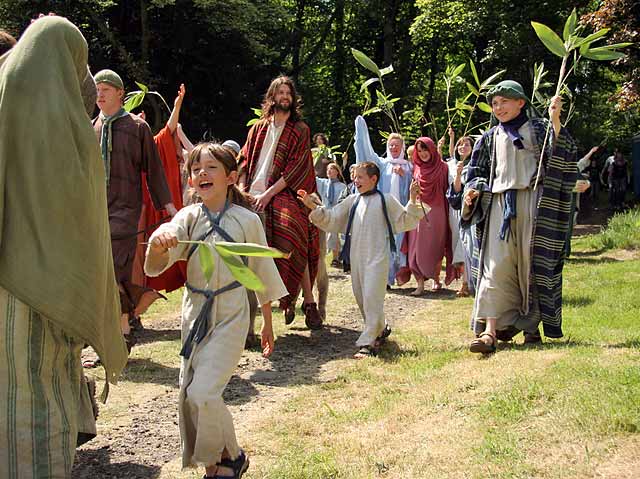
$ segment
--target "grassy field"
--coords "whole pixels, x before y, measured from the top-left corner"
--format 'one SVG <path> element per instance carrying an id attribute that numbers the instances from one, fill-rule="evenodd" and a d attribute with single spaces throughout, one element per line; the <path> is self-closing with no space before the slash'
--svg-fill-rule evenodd
<path id="1" fill-rule="evenodd" d="M 246 478 L 320 479 L 342 478 L 639 478 L 640 472 L 640 329 L 637 315 L 640 308 L 640 253 L 619 246 L 637 246 L 638 238 L 637 212 L 600 235 L 573 239 L 573 255 L 564 269 L 564 338 L 533 347 L 523 347 L 521 335 L 512 343 L 501 344 L 498 353 L 484 358 L 467 352 L 469 339 L 468 320 L 473 300 L 433 295 L 414 301 L 399 294 L 388 294 L 387 315 L 395 318 L 394 335 L 378 357 L 359 361 L 350 359 L 351 349 L 324 364 L 313 380 L 293 381 L 279 389 L 272 401 L 258 395 L 251 407 L 232 407 L 240 440 L 254 459 Z M 158 339 L 139 348 L 119 390 L 130 391 L 131 399 L 145 381 L 169 385 L 176 381 L 178 337 Z M 334 317 L 357 315 L 347 282 L 333 283 L 329 307 L 329 325 Z M 201 478 L 195 471 L 180 472 L 175 459 L 148 477 Z M 127 406 L 126 394 L 103 412 L 103 429 L 122 415 Z M 178 299 L 177 295 L 152 314 L 157 320 L 178 314 Z M 279 337 L 290 340 L 293 332 L 285 330 L 279 314 L 275 320 Z M 286 353 L 277 343 L 276 355 Z"/>

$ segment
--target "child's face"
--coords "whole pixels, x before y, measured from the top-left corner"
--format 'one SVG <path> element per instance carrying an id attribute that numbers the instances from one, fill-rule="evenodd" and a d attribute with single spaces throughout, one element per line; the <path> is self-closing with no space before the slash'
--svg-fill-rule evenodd
<path id="1" fill-rule="evenodd" d="M 354 182 L 357 188 L 359 193 L 362 194 L 372 190 L 376 187 L 377 182 L 377 178 L 375 175 L 369 176 L 364 168 L 357 168 L 355 171 L 355 177 Z"/>
<path id="2" fill-rule="evenodd" d="M 353 181 L 355 180 L 356 172 L 356 168 L 350 168 L 350 177 L 351 181 Z"/>
<path id="3" fill-rule="evenodd" d="M 214 199 L 226 196 L 229 185 L 235 182 L 236 172 L 231 172 L 228 176 L 225 170 L 224 165 L 207 151 L 203 151 L 200 156 L 199 160 L 194 162 L 191 166 L 190 183 L 200 197 L 206 204 L 207 200 Z"/>
<path id="4" fill-rule="evenodd" d="M 398 158 L 401 152 L 402 148 L 402 142 L 399 138 L 395 138 L 391 140 L 390 140 L 388 144 L 388 147 L 389 151 L 393 158 Z"/>
<path id="5" fill-rule="evenodd" d="M 458 153 L 461 157 L 466 157 L 470 154 L 472 150 L 470 142 L 467 138 L 459 144 L 457 149 Z"/>
<path id="6" fill-rule="evenodd" d="M 329 179 L 337 179 L 338 177 L 338 172 L 336 168 L 332 166 L 327 169 L 327 175 Z"/>
<path id="7" fill-rule="evenodd" d="M 431 159 L 431 155 L 427 147 L 422 144 L 423 143 L 418 143 L 416 147 L 418 154 L 418 156 L 422 162 L 427 162 Z"/>
<path id="8" fill-rule="evenodd" d="M 522 99 L 515 99 L 498 96 L 493 97 L 491 106 L 494 114 L 499 121 L 503 123 L 512 120 L 518 116 L 526 101 Z"/>

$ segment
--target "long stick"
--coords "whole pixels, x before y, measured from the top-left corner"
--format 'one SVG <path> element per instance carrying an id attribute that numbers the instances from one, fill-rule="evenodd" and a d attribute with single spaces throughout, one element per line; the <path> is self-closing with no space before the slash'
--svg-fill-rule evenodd
<path id="1" fill-rule="evenodd" d="M 537 190 L 542 169 L 543 159 L 549 136 L 549 133 L 552 126 L 552 123 L 550 119 L 546 132 L 544 140 L 540 155 L 539 163 L 537 172 L 536 179 L 533 190 Z M 563 58 L 562 64 L 560 70 L 559 77 L 556 89 L 555 96 L 558 96 L 562 90 L 563 85 L 566 78 L 565 73 L 568 57 L 566 54 Z"/>

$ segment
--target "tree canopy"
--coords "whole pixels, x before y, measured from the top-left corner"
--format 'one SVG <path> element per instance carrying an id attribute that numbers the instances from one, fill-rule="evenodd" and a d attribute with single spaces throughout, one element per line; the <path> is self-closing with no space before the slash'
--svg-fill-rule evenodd
<path id="1" fill-rule="evenodd" d="M 604 27 L 612 29 L 609 42 L 638 41 L 640 6 L 632 0 L 515 2 L 511 0 L 351 0 L 143 0 L 129 1 L 105 0 L 48 1 L 0 0 L 0 27 L 18 36 L 37 14 L 51 11 L 66 17 L 78 25 L 89 42 L 91 70 L 111 68 L 121 73 L 128 90 L 136 89 L 135 80 L 162 94 L 170 105 L 179 84 L 186 83 L 188 91 L 180 120 L 191 139 L 211 138 L 244 140 L 248 123 L 271 79 L 282 72 L 296 78 L 303 99 L 305 118 L 313 132 L 324 131 L 332 143 L 347 146 L 353 133 L 353 120 L 367 105 L 366 89 L 376 104 L 376 83 L 360 88 L 371 75 L 352 57 L 351 48 L 359 49 L 382 68 L 393 64 L 393 71 L 384 76 L 384 86 L 397 114 L 402 132 L 412 141 L 419 133 L 439 138 L 444 133 L 450 118 L 458 135 L 469 125 L 482 124 L 490 116 L 480 108 L 471 109 L 458 102 L 492 74 L 505 69 L 501 78 L 519 80 L 530 93 L 534 83 L 534 65 L 543 63 L 548 73 L 539 90 L 551 96 L 553 90 L 544 84 L 555 82 L 560 61 L 538 40 L 530 22 L 541 22 L 559 33 L 574 6 L 587 32 Z M 584 149 L 599 143 L 628 149 L 628 139 L 640 130 L 638 45 L 623 50 L 629 56 L 616 62 L 581 62 L 572 74 L 566 94 L 575 109 L 569 125 Z M 142 105 L 152 126 L 157 129 L 167 118 L 163 105 L 150 99 Z M 388 131 L 394 127 L 386 115 L 371 113 L 367 119 L 373 130 Z M 446 80 L 456 66 L 464 64 L 462 72 Z"/>

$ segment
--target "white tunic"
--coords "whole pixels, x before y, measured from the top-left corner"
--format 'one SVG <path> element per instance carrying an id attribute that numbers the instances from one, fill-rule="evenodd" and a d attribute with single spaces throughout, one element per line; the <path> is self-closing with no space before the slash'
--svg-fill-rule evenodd
<path id="1" fill-rule="evenodd" d="M 210 319 L 209 330 L 203 341 L 194 346 L 190 359 L 182 359 L 180 385 L 179 412 L 183 467 L 201 465 L 210 467 L 220 460 L 222 451 L 226 448 L 233 458 L 239 454 L 232 418 L 223 401 L 222 394 L 241 357 L 249 325 L 249 306 L 246 288 L 240 287 L 223 293 L 215 298 Z M 249 242 L 267 245 L 263 227 L 258 216 L 249 210 L 233 204 L 222 216 L 220 226 L 237 242 Z M 172 232 L 181 240 L 199 240 L 212 226 L 199 204 L 184 207 L 171 221 L 160 226 L 151 237 L 150 241 L 163 232 Z M 287 295 L 287 291 L 271 258 L 249 257 L 248 266 L 264 282 L 265 290 L 257 293 L 259 303 L 264 304 Z M 189 284 L 199 289 L 216 290 L 229 284 L 235 280 L 217 253 L 213 252 L 214 268 L 212 279 L 207 283 L 200 266 L 197 250 L 188 261 L 187 276 Z M 178 260 L 186 260 L 191 245 L 180 244 L 163 255 L 153 255 L 148 248 L 145 264 L 145 273 L 150 276 L 157 276 Z M 205 301 L 204 295 L 189 292 L 185 287 L 182 309 L 182 338 L 184 342 Z M 219 234 L 214 232 L 205 241 L 211 244 L 215 241 L 226 241 Z"/>
<path id="2" fill-rule="evenodd" d="M 371 346 L 386 327 L 383 307 L 390 259 L 388 227 L 383 213 L 380 195 L 374 194 L 361 197 L 356 209 L 351 230 L 350 262 L 351 266 L 352 289 L 365 322 L 364 331 L 356 342 L 357 346 Z M 319 207 L 310 213 L 310 221 L 326 232 L 345 233 L 351 208 L 358 195 L 349 195 L 344 201 L 331 208 Z M 389 218 L 394 233 L 415 229 L 424 213 L 419 203 L 409 203 L 404 208 L 391 194 L 384 194 Z M 425 211 L 429 208 L 424 205 Z"/>

